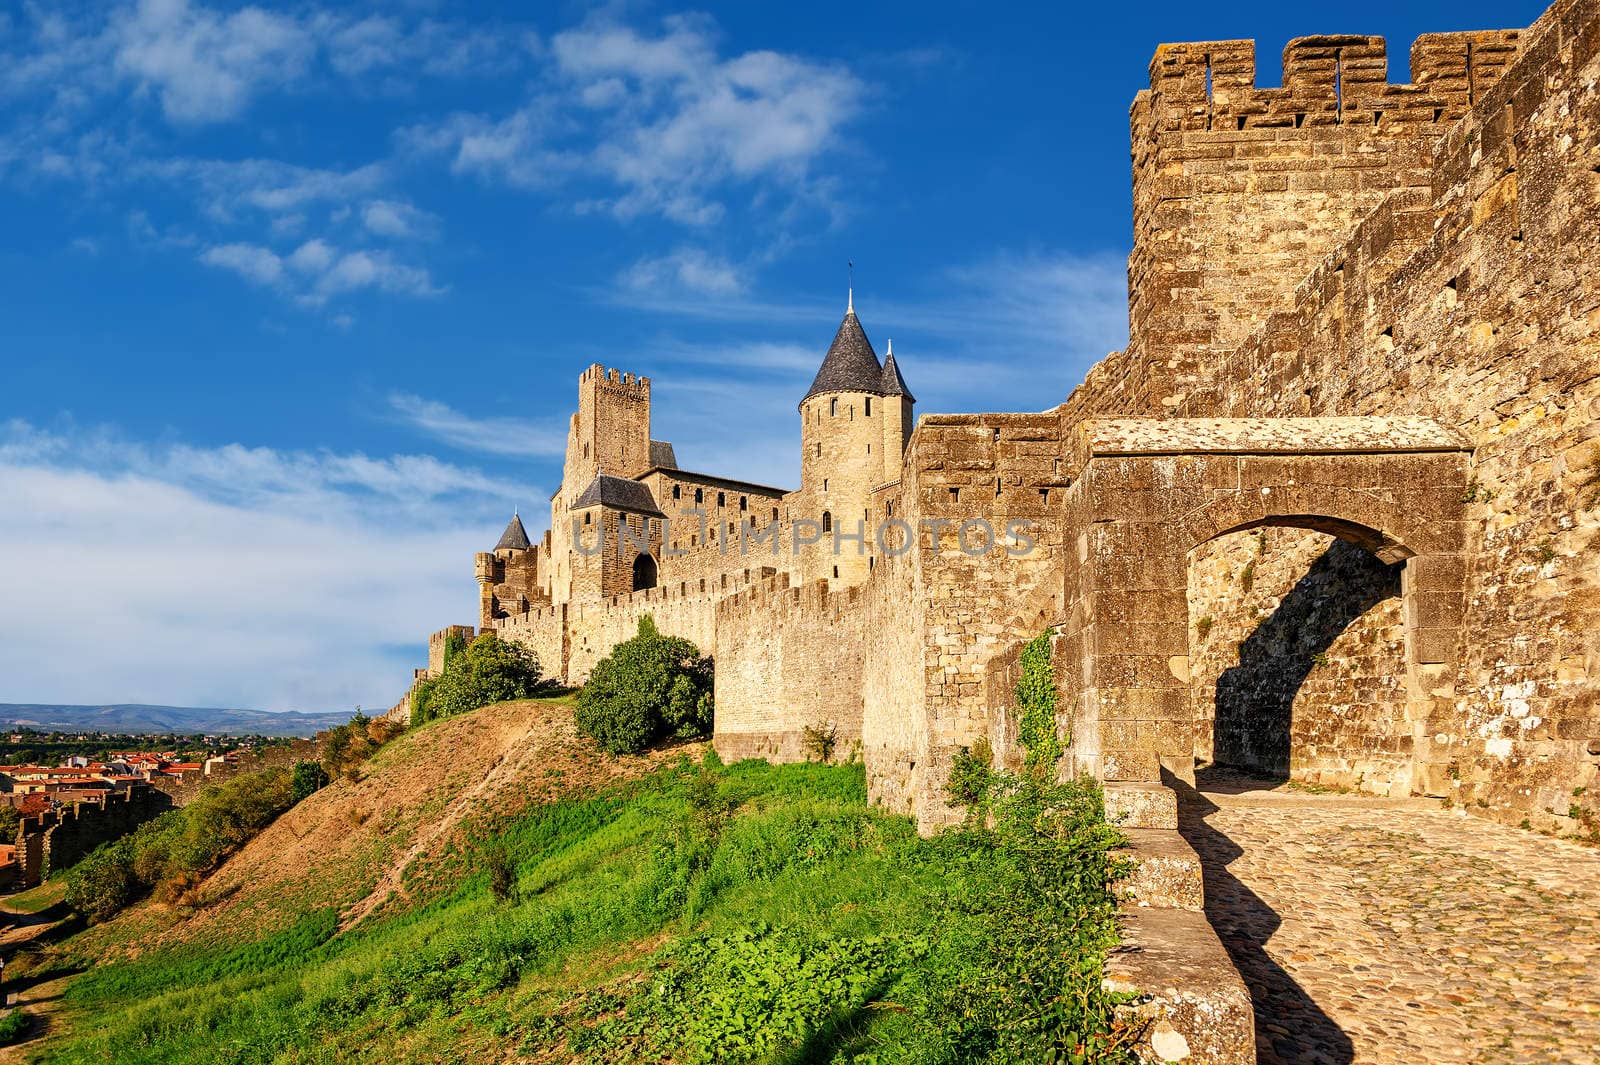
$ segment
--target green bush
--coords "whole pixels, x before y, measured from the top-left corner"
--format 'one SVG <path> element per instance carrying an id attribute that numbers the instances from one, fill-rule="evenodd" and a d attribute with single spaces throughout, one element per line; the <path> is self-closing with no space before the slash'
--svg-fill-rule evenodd
<path id="1" fill-rule="evenodd" d="M 665 738 L 687 739 L 707 735 L 712 727 L 712 663 L 689 640 L 661 635 L 649 614 L 639 620 L 638 635 L 616 646 L 610 656 L 599 662 L 578 696 L 575 716 L 578 727 L 610 753 L 636 753 Z"/>
<path id="2" fill-rule="evenodd" d="M 155 891 L 168 902 L 186 902 L 192 887 L 294 804 L 292 774 L 280 766 L 240 775 L 204 789 L 190 805 L 161 814 L 123 838 L 98 847 L 69 871 L 66 902 L 93 922 L 106 920 L 128 905 Z"/>
<path id="3" fill-rule="evenodd" d="M 992 745 L 986 737 L 981 737 L 969 748 L 963 748 L 954 757 L 949 779 L 946 787 L 949 806 L 978 806 L 987 795 L 993 778 L 992 766 L 993 756 Z"/>
<path id="4" fill-rule="evenodd" d="M 296 804 L 329 783 L 328 775 L 317 761 L 302 760 L 297 762 L 293 768 L 291 780 L 291 801 Z"/>
<path id="5" fill-rule="evenodd" d="M 21 814 L 15 807 L 8 805 L 0 806 L 0 842 L 14 842 L 21 826 Z"/>
<path id="6" fill-rule="evenodd" d="M 532 697 L 541 689 L 541 667 L 536 655 L 521 645 L 500 639 L 495 633 L 485 633 L 454 654 L 447 645 L 445 667 L 441 676 L 423 681 L 413 697 L 412 722 L 416 724 L 472 711 L 488 704 Z"/>
<path id="7" fill-rule="evenodd" d="M 0 1045 L 8 1045 L 17 1041 L 28 1031 L 31 1025 L 29 1015 L 20 1009 L 14 1008 L 0 1019 Z"/>

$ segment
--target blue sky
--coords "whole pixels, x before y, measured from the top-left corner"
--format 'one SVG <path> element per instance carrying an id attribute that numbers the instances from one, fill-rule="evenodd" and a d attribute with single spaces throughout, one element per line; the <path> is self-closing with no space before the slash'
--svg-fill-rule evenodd
<path id="1" fill-rule="evenodd" d="M 648 4 L 229 5 L 153 0 L 141 3 L 0 5 L 0 627 L 0 701 L 138 701 L 314 710 L 385 705 L 399 695 L 431 629 L 476 616 L 470 553 L 491 546 L 514 505 L 542 529 L 579 371 L 596 361 L 654 377 L 656 436 L 675 441 L 682 465 L 792 487 L 798 476 L 796 408 L 843 310 L 847 259 L 856 261 L 857 310 L 880 351 L 889 336 L 922 411 L 1043 409 L 1060 401 L 1093 361 L 1126 340 L 1124 262 L 1130 242 L 1127 109 L 1160 40 L 1256 38 L 1259 84 L 1275 85 L 1284 41 L 1307 32 L 1383 33 L 1391 40 L 1391 80 L 1404 81 L 1410 41 L 1423 31 L 1527 25 L 1539 4 L 1415 3 L 1353 15 L 1273 4 L 1195 5 L 731 4 L 681 9 Z"/>

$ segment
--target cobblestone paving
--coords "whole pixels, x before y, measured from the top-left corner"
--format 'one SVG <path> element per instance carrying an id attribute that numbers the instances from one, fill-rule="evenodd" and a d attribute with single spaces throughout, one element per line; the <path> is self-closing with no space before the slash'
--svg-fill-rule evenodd
<path id="1" fill-rule="evenodd" d="M 1430 801 L 1312 795 L 1280 789 L 1247 791 L 1223 782 L 1187 796 L 1181 810 L 1182 831 L 1203 858 L 1208 913 L 1253 993 L 1259 1062 L 1269 1065 L 1312 1063 L 1600 1063 L 1600 851 L 1449 811 Z"/>

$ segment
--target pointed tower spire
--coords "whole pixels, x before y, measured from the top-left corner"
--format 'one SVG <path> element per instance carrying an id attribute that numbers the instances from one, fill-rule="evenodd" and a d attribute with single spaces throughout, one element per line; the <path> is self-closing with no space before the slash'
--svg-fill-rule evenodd
<path id="1" fill-rule="evenodd" d="M 881 393 L 886 396 L 900 396 L 914 403 L 916 398 L 911 395 L 899 370 L 892 348 L 892 339 L 888 344 L 882 370 Z"/>
<path id="2" fill-rule="evenodd" d="M 520 515 L 515 514 L 496 546 L 494 550 L 527 550 L 531 547 L 525 528 L 520 520 Z"/>
<path id="3" fill-rule="evenodd" d="M 847 302 L 847 315 L 853 315 L 853 260 L 848 261 L 849 274 L 849 278 Z"/>
<path id="4" fill-rule="evenodd" d="M 843 319 L 814 380 L 802 401 L 823 392 L 850 392 L 880 394 L 883 368 L 853 309 L 853 301 Z"/>

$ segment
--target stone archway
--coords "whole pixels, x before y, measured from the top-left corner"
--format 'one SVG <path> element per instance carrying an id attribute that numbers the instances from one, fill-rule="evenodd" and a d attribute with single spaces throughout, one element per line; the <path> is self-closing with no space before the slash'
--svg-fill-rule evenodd
<path id="1" fill-rule="evenodd" d="M 1190 552 L 1188 592 L 1191 694 L 1200 718 L 1196 762 L 1214 766 L 1220 778 L 1302 782 L 1404 794 L 1411 782 L 1412 731 L 1407 719 L 1401 581 L 1404 562 L 1386 563 L 1352 541 L 1296 528 L 1262 528 L 1214 539 Z"/>
<path id="2" fill-rule="evenodd" d="M 642 551 L 635 558 L 633 564 L 633 572 L 632 591 L 638 591 L 650 589 L 657 587 L 658 581 L 658 567 L 653 555 Z"/>
<path id="3" fill-rule="evenodd" d="M 1074 480 L 1065 503 L 1077 543 L 1069 540 L 1064 577 L 1065 614 L 1057 681 L 1070 708 L 1075 766 L 1108 782 L 1159 783 L 1163 770 L 1192 783 L 1196 740 L 1201 721 L 1189 689 L 1187 590 L 1189 550 L 1224 534 L 1273 525 L 1317 530 L 1357 544 L 1387 562 L 1403 564 L 1401 588 L 1406 627 L 1408 717 L 1425 724 L 1434 700 L 1449 698 L 1462 604 L 1463 497 L 1469 448 L 1455 432 L 1423 418 L 1095 420 L 1080 424 L 1073 441 Z"/>

